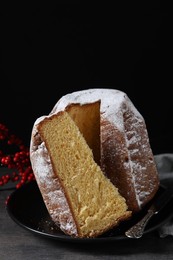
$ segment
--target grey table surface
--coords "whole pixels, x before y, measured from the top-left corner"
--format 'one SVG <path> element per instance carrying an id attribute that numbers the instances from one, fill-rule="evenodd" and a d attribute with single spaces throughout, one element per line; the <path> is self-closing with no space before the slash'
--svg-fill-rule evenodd
<path id="1" fill-rule="evenodd" d="M 140 239 L 130 239 L 120 240 L 98 243 L 81 243 L 69 241 L 64 241 L 52 239 L 47 237 L 41 236 L 26 229 L 14 222 L 7 212 L 5 201 L 13 190 L 0 187 L 0 260 L 28 260 L 33 259 L 37 260 L 66 259 L 84 260 L 87 259 L 120 259 L 148 259 L 173 259 L 173 237 L 169 236 L 160 239 L 157 229 L 151 232 L 146 234 Z M 0 167 L 0 175 L 3 169 Z"/>

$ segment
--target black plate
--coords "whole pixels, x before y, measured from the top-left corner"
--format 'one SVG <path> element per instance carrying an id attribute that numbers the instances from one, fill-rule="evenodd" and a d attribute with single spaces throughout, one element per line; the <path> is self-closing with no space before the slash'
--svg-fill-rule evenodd
<path id="1" fill-rule="evenodd" d="M 72 242 L 103 242 L 114 240 L 120 240 L 129 239 L 124 235 L 126 230 L 140 219 L 146 212 L 148 205 L 139 213 L 135 215 L 132 219 L 127 221 L 110 231 L 99 237 L 95 238 L 74 238 L 69 236 L 65 234 L 54 224 L 49 215 L 44 203 L 36 182 L 32 181 L 24 185 L 20 188 L 14 191 L 10 196 L 6 207 L 7 211 L 12 219 L 18 224 L 24 228 L 33 232 L 40 235 L 51 238 L 61 240 Z M 162 225 L 167 221 L 173 216 L 173 210 L 172 212 L 173 204 L 173 198 L 167 205 L 164 209 L 157 214 L 151 219 L 146 228 L 144 234 L 148 233 L 155 230 Z M 156 196 L 163 192 L 164 189 L 161 185 Z"/>

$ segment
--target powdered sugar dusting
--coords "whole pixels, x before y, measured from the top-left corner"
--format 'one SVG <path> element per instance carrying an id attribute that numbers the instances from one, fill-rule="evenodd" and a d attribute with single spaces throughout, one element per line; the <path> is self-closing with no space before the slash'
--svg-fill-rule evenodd
<path id="1" fill-rule="evenodd" d="M 134 109 L 133 111 L 130 106 L 125 112 L 124 125 L 125 123 L 125 137 L 127 149 L 128 157 L 129 159 L 127 163 L 131 170 L 132 181 L 134 186 L 136 199 L 138 204 L 139 208 L 143 206 L 143 204 L 147 198 L 149 198 L 152 193 L 158 185 L 158 181 L 156 182 L 158 176 L 156 166 L 154 162 L 154 158 L 150 147 L 148 135 L 146 127 L 145 122 L 142 116 L 138 117 L 134 117 Z"/>
<path id="2" fill-rule="evenodd" d="M 55 175 L 52 168 L 49 155 L 45 146 L 44 142 L 38 143 L 39 135 L 36 139 L 34 135 L 33 135 L 31 141 L 30 151 L 31 161 L 32 167 L 37 181 L 38 187 L 39 187 L 47 208 L 54 222 L 65 232 L 72 235 L 77 235 L 77 229 L 66 198 L 58 179 Z M 35 134 L 37 130 L 34 126 L 33 134 Z"/>
<path id="3" fill-rule="evenodd" d="M 124 92 L 114 89 L 99 89 L 95 88 L 97 89 L 91 89 L 73 92 L 62 97 L 55 105 L 50 114 L 56 113 L 65 109 L 68 105 L 73 104 L 79 104 L 83 105 L 87 104 L 101 100 L 100 109 L 101 116 L 112 122 L 114 124 L 120 129 L 118 130 L 124 131 L 123 123 L 123 119 L 122 115 L 119 114 L 122 113 L 122 105 L 123 103 L 127 103 L 127 104 L 137 117 L 142 117 Z"/>

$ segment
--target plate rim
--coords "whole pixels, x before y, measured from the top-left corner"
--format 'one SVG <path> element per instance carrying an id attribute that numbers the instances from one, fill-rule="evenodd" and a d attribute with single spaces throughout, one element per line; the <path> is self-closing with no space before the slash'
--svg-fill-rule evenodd
<path id="1" fill-rule="evenodd" d="M 14 215 L 10 209 L 10 205 L 11 201 L 15 198 L 16 194 L 23 191 L 23 190 L 26 191 L 26 188 L 31 185 L 36 185 L 39 191 L 39 189 L 36 180 L 33 180 L 23 185 L 19 188 L 14 190 L 8 197 L 8 199 L 6 205 L 6 209 L 9 215 L 14 222 L 23 228 L 29 231 L 38 235 L 56 240 L 66 241 L 73 242 L 85 242 L 83 243 L 92 242 L 105 242 L 125 240 L 130 239 L 125 234 L 114 236 L 103 236 L 92 238 L 83 238 L 73 237 L 64 233 L 59 229 L 62 234 L 62 235 L 48 233 L 44 231 L 45 232 L 36 229 L 30 226 L 25 223 L 23 223 L 15 216 Z M 159 227 L 168 221 L 173 215 L 173 211 L 171 215 L 170 213 L 169 216 L 165 217 L 165 219 L 155 225 L 145 229 L 144 234 L 144 235 L 158 229 Z M 161 183 L 159 187 L 163 187 L 165 190 L 165 188 L 164 184 L 163 186 Z M 173 201 L 173 199 L 170 200 Z"/>

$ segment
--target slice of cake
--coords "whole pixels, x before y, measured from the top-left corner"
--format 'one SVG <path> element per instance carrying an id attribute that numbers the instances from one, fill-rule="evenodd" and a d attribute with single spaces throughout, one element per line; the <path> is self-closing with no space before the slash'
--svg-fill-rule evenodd
<path id="1" fill-rule="evenodd" d="M 55 223 L 57 223 L 64 232 L 70 235 L 78 237 L 95 237 L 116 226 L 122 221 L 130 217 L 131 213 L 128 209 L 125 199 L 120 194 L 118 190 L 104 174 L 99 165 L 95 162 L 92 151 L 75 123 L 67 112 L 63 111 L 51 116 L 46 117 L 37 124 L 37 136 L 34 136 L 35 144 L 35 149 L 31 151 L 31 159 L 36 179 L 45 203 L 50 214 Z M 88 140 L 90 135 L 88 132 Z"/>

